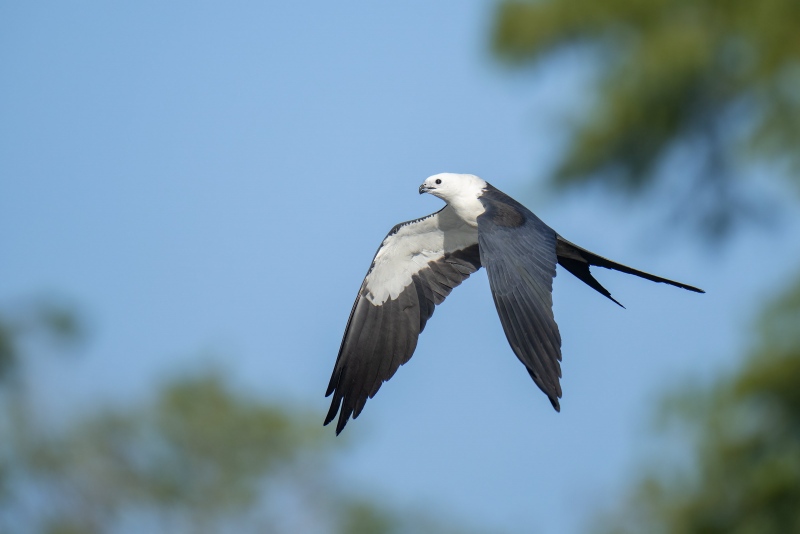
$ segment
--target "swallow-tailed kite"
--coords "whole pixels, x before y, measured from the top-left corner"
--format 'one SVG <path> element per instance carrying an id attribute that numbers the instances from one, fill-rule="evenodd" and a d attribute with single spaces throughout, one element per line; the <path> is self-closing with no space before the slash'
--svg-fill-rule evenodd
<path id="1" fill-rule="evenodd" d="M 396 225 L 383 241 L 360 288 L 349 318 L 326 395 L 334 395 L 325 422 L 326 426 L 339 414 L 336 433 L 340 433 L 350 417 L 357 418 L 365 404 L 396 371 L 412 357 L 419 336 L 435 309 L 454 288 L 482 266 L 486 268 L 495 305 L 509 344 L 536 384 L 548 397 L 554 408 L 559 412 L 561 339 L 552 311 L 552 283 L 558 264 L 591 287 L 621 306 L 590 273 L 590 266 L 604 267 L 700 293 L 701 289 L 646 273 L 606 259 L 567 241 L 521 204 L 476 176 L 445 173 L 429 177 L 419 188 L 419 193 L 432 193 L 448 204 L 436 213 Z"/>

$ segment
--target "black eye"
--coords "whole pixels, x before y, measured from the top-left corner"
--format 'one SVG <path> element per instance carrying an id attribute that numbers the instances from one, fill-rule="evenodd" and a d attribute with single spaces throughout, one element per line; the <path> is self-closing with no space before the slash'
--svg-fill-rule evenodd
<path id="1" fill-rule="evenodd" d="M 436 179 L 435 183 L 438 185 L 439 184 L 441 184 L 442 180 L 440 179 Z"/>

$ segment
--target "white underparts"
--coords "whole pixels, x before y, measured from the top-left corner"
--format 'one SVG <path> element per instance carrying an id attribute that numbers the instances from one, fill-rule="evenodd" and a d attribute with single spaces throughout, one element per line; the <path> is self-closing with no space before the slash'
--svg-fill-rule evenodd
<path id="1" fill-rule="evenodd" d="M 374 259 L 374 265 L 364 282 L 365 296 L 369 302 L 377 306 L 397 298 L 412 282 L 412 276 L 426 268 L 429 263 L 442 259 L 445 254 L 464 249 L 477 243 L 478 239 L 476 226 L 461 218 L 452 205 L 448 205 L 441 211 L 423 219 L 403 226 L 395 233 L 386 238 Z"/>

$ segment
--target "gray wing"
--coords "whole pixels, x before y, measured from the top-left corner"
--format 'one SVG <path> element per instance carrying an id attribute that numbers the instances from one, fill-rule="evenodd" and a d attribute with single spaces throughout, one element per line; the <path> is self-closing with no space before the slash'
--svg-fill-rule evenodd
<path id="1" fill-rule="evenodd" d="M 488 186 L 480 199 L 486 211 L 478 217 L 479 242 L 481 263 L 486 268 L 494 301 L 506 336 L 513 351 L 525 366 L 535 383 L 547 396 L 556 410 L 560 410 L 559 399 L 562 395 L 560 384 L 561 337 L 552 312 L 552 282 L 556 272 L 556 233 L 526 208 L 492 186 Z"/>
<path id="2" fill-rule="evenodd" d="M 389 233 L 379 249 L 354 303 L 326 394 L 333 397 L 324 425 L 329 424 L 339 414 L 336 430 L 337 435 L 342 431 L 350 417 L 357 418 L 368 399 L 375 395 L 383 383 L 391 378 L 398 368 L 410 359 L 416 347 L 418 338 L 437 305 L 444 301 L 451 290 L 481 267 L 476 235 L 462 235 L 458 232 L 448 234 L 447 245 L 437 220 L 441 211 L 425 218 L 398 225 Z"/>

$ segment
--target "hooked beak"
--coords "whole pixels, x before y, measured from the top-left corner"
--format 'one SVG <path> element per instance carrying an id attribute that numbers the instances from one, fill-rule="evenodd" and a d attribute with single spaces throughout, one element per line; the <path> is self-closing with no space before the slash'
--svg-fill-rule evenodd
<path id="1" fill-rule="evenodd" d="M 427 193 L 434 189 L 434 188 L 426 186 L 427 185 L 423 184 L 419 187 L 419 194 Z"/>

